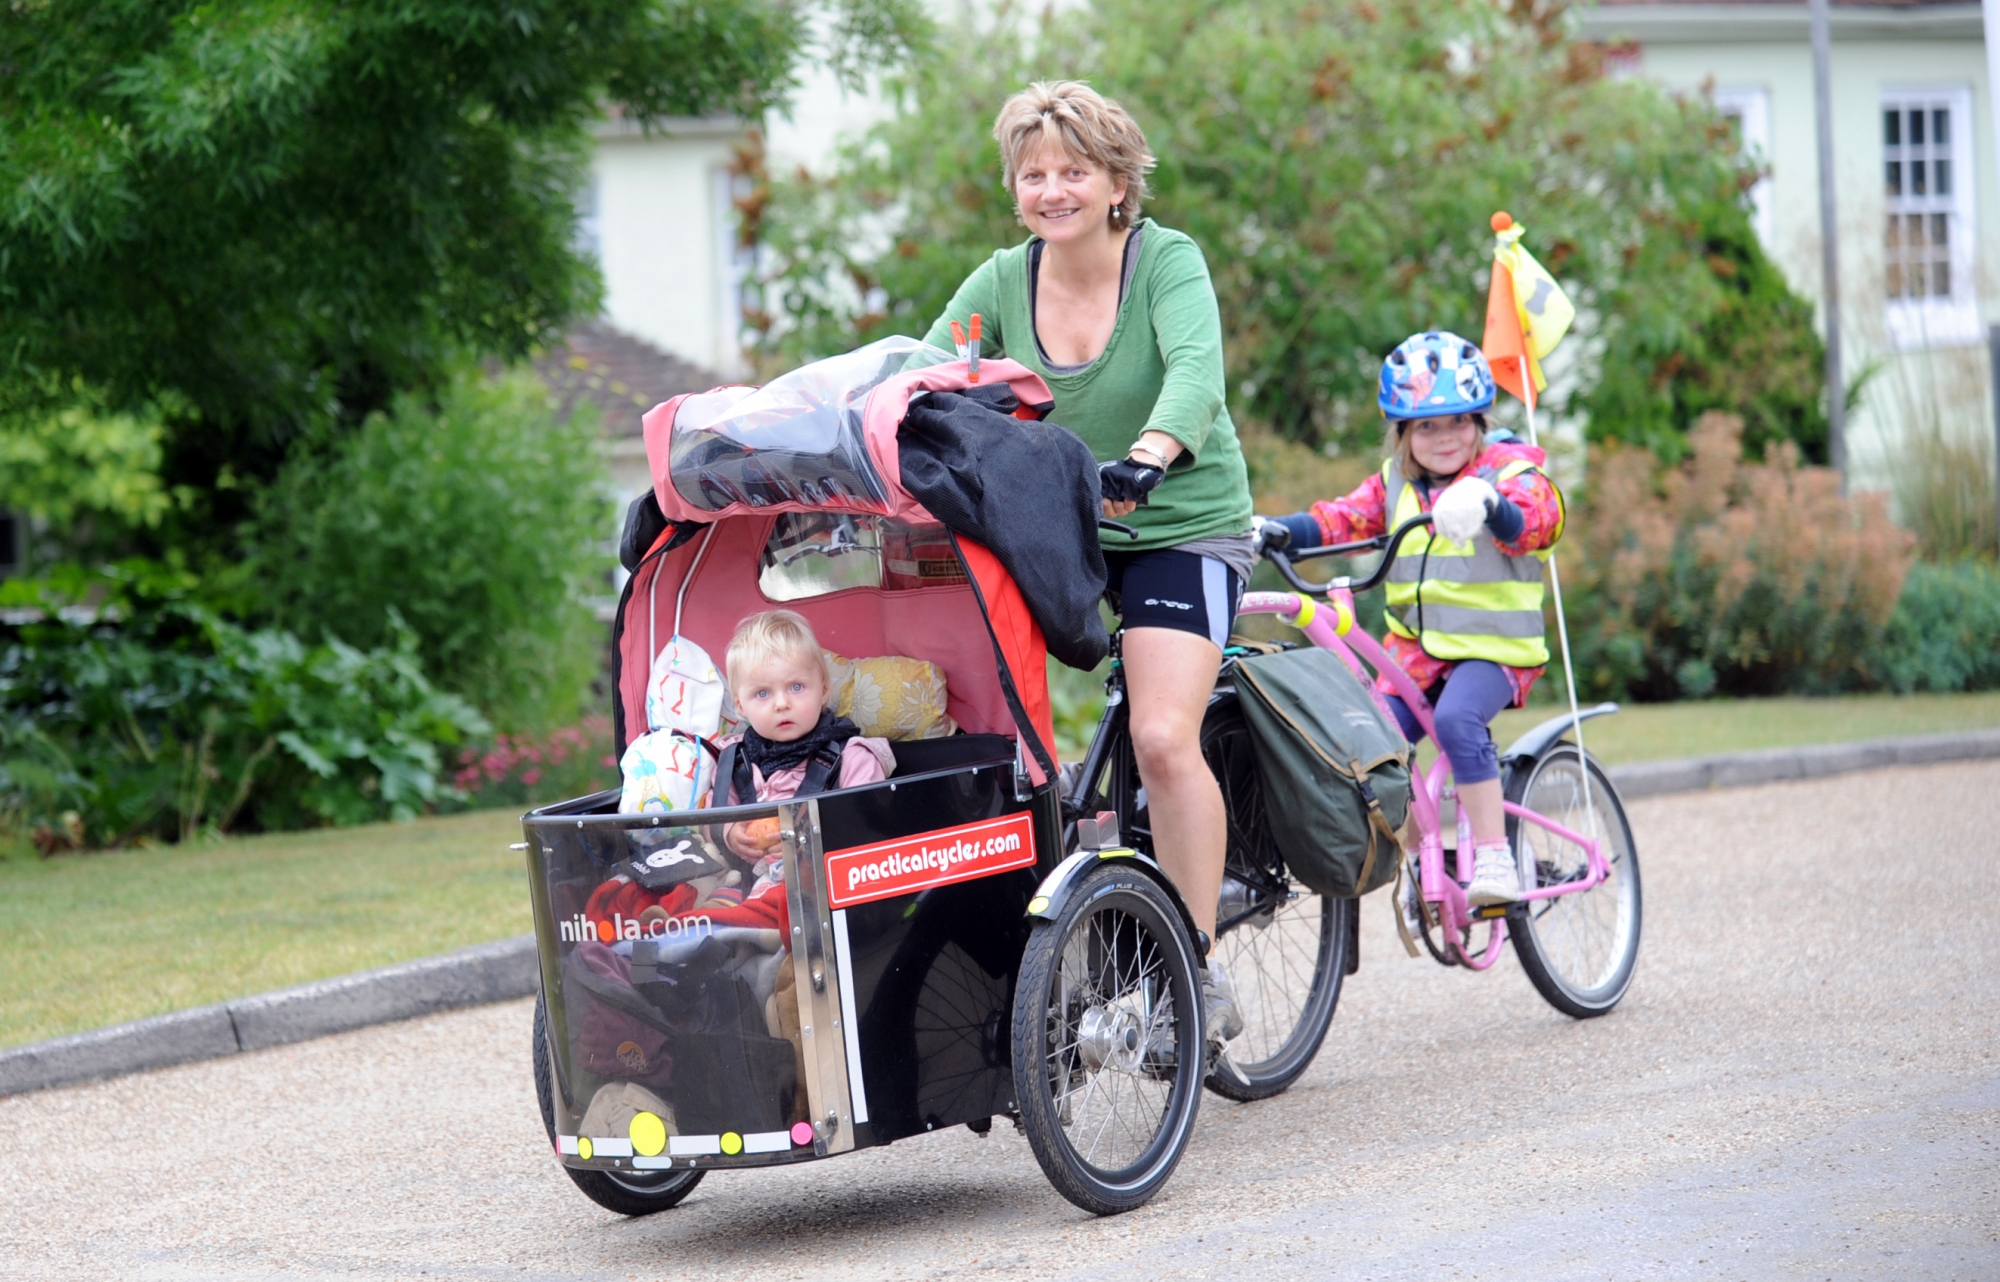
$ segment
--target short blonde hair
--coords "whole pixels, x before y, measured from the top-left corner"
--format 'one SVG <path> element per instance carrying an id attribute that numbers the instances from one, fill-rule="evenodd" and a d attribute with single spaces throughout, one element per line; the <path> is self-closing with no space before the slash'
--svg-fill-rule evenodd
<path id="1" fill-rule="evenodd" d="M 740 623 L 727 648 L 725 659 L 725 672 L 732 695 L 748 678 L 751 669 L 773 658 L 786 660 L 816 670 L 824 687 L 830 685 L 830 675 L 824 654 L 808 621 L 794 610 L 776 609 L 751 615 Z"/>
<path id="2" fill-rule="evenodd" d="M 1110 219 L 1117 226 L 1133 226 L 1148 194 L 1146 174 L 1157 164 L 1137 123 L 1123 107 L 1079 81 L 1036 82 L 1010 97 L 997 115 L 993 133 L 1002 153 L 1004 185 L 1012 194 L 1019 171 L 1042 145 L 1051 144 L 1108 172 L 1115 183 L 1126 184 L 1125 200 L 1111 208 Z"/>

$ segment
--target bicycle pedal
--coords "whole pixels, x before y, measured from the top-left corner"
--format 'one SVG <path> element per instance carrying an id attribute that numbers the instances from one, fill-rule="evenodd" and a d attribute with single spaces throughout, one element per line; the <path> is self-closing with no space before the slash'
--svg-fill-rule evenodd
<path id="1" fill-rule="evenodd" d="M 1493 904 L 1479 906 L 1472 908 L 1469 915 L 1472 920 L 1491 920 L 1504 917 L 1512 906 L 1508 904 Z"/>

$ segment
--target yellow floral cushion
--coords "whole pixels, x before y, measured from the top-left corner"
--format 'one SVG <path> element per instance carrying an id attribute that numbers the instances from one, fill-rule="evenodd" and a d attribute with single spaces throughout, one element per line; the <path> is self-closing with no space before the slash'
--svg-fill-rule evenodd
<path id="1" fill-rule="evenodd" d="M 829 700 L 838 715 L 852 721 L 863 735 L 899 740 L 945 737 L 955 733 L 956 726 L 947 713 L 947 690 L 942 672 L 932 663 L 900 655 L 849 659 L 827 651 L 826 656 L 831 682 Z"/>

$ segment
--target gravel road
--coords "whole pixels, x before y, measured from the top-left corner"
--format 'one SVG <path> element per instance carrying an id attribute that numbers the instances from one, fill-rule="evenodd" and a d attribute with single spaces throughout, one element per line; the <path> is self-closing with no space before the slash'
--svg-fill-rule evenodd
<path id="1" fill-rule="evenodd" d="M 2000 934 L 1991 925 L 2000 837 L 2000 762 L 1928 767 L 1643 802 L 1632 807 L 1645 876 L 1646 932 L 1637 981 L 1618 1012 L 1574 1023 L 1542 1004 L 1511 957 L 1483 976 L 1404 958 L 1380 895 L 1365 904 L 1363 954 L 1320 1060 L 1288 1095 L 1254 1106 L 1206 1099 L 1189 1153 L 1166 1192 L 1143 1210 L 1107 1221 L 1084 1217 L 1048 1189 L 1023 1139 L 1003 1122 L 985 1139 L 960 1130 L 777 1173 L 712 1175 L 679 1210 L 628 1223 L 577 1195 L 547 1155 L 527 1069 L 528 1002 L 486 1007 L 100 1084 L 0 1101 L 0 1275 L 186 1279 L 318 1276 L 481 1278 L 1213 1278 L 2000 1277 Z"/>

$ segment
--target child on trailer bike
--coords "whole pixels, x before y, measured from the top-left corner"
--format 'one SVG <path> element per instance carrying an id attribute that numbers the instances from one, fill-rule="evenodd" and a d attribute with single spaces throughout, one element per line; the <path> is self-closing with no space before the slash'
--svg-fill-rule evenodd
<path id="1" fill-rule="evenodd" d="M 1480 348 L 1453 333 L 1434 330 L 1409 337 L 1386 358 L 1380 376 L 1379 406 L 1387 422 L 1387 459 L 1380 471 L 1342 499 L 1314 502 L 1309 511 L 1260 521 L 1266 545 L 1300 550 L 1373 538 L 1428 510 L 1434 525 L 1406 534 L 1386 584 L 1387 651 L 1432 702 L 1439 746 L 1451 764 L 1460 809 L 1470 824 L 1476 858 L 1466 897 L 1473 905 L 1511 904 L 1522 894 L 1506 828 L 1497 752 L 1487 725 L 1501 709 L 1522 706 L 1549 659 L 1544 635 L 1542 566 L 1563 530 L 1565 504 L 1543 468 L 1545 453 L 1502 432 L 1487 437 L 1485 411 L 1495 402 L 1495 380 Z M 1419 721 L 1384 678 L 1376 686 L 1412 744 L 1423 736 Z"/>

